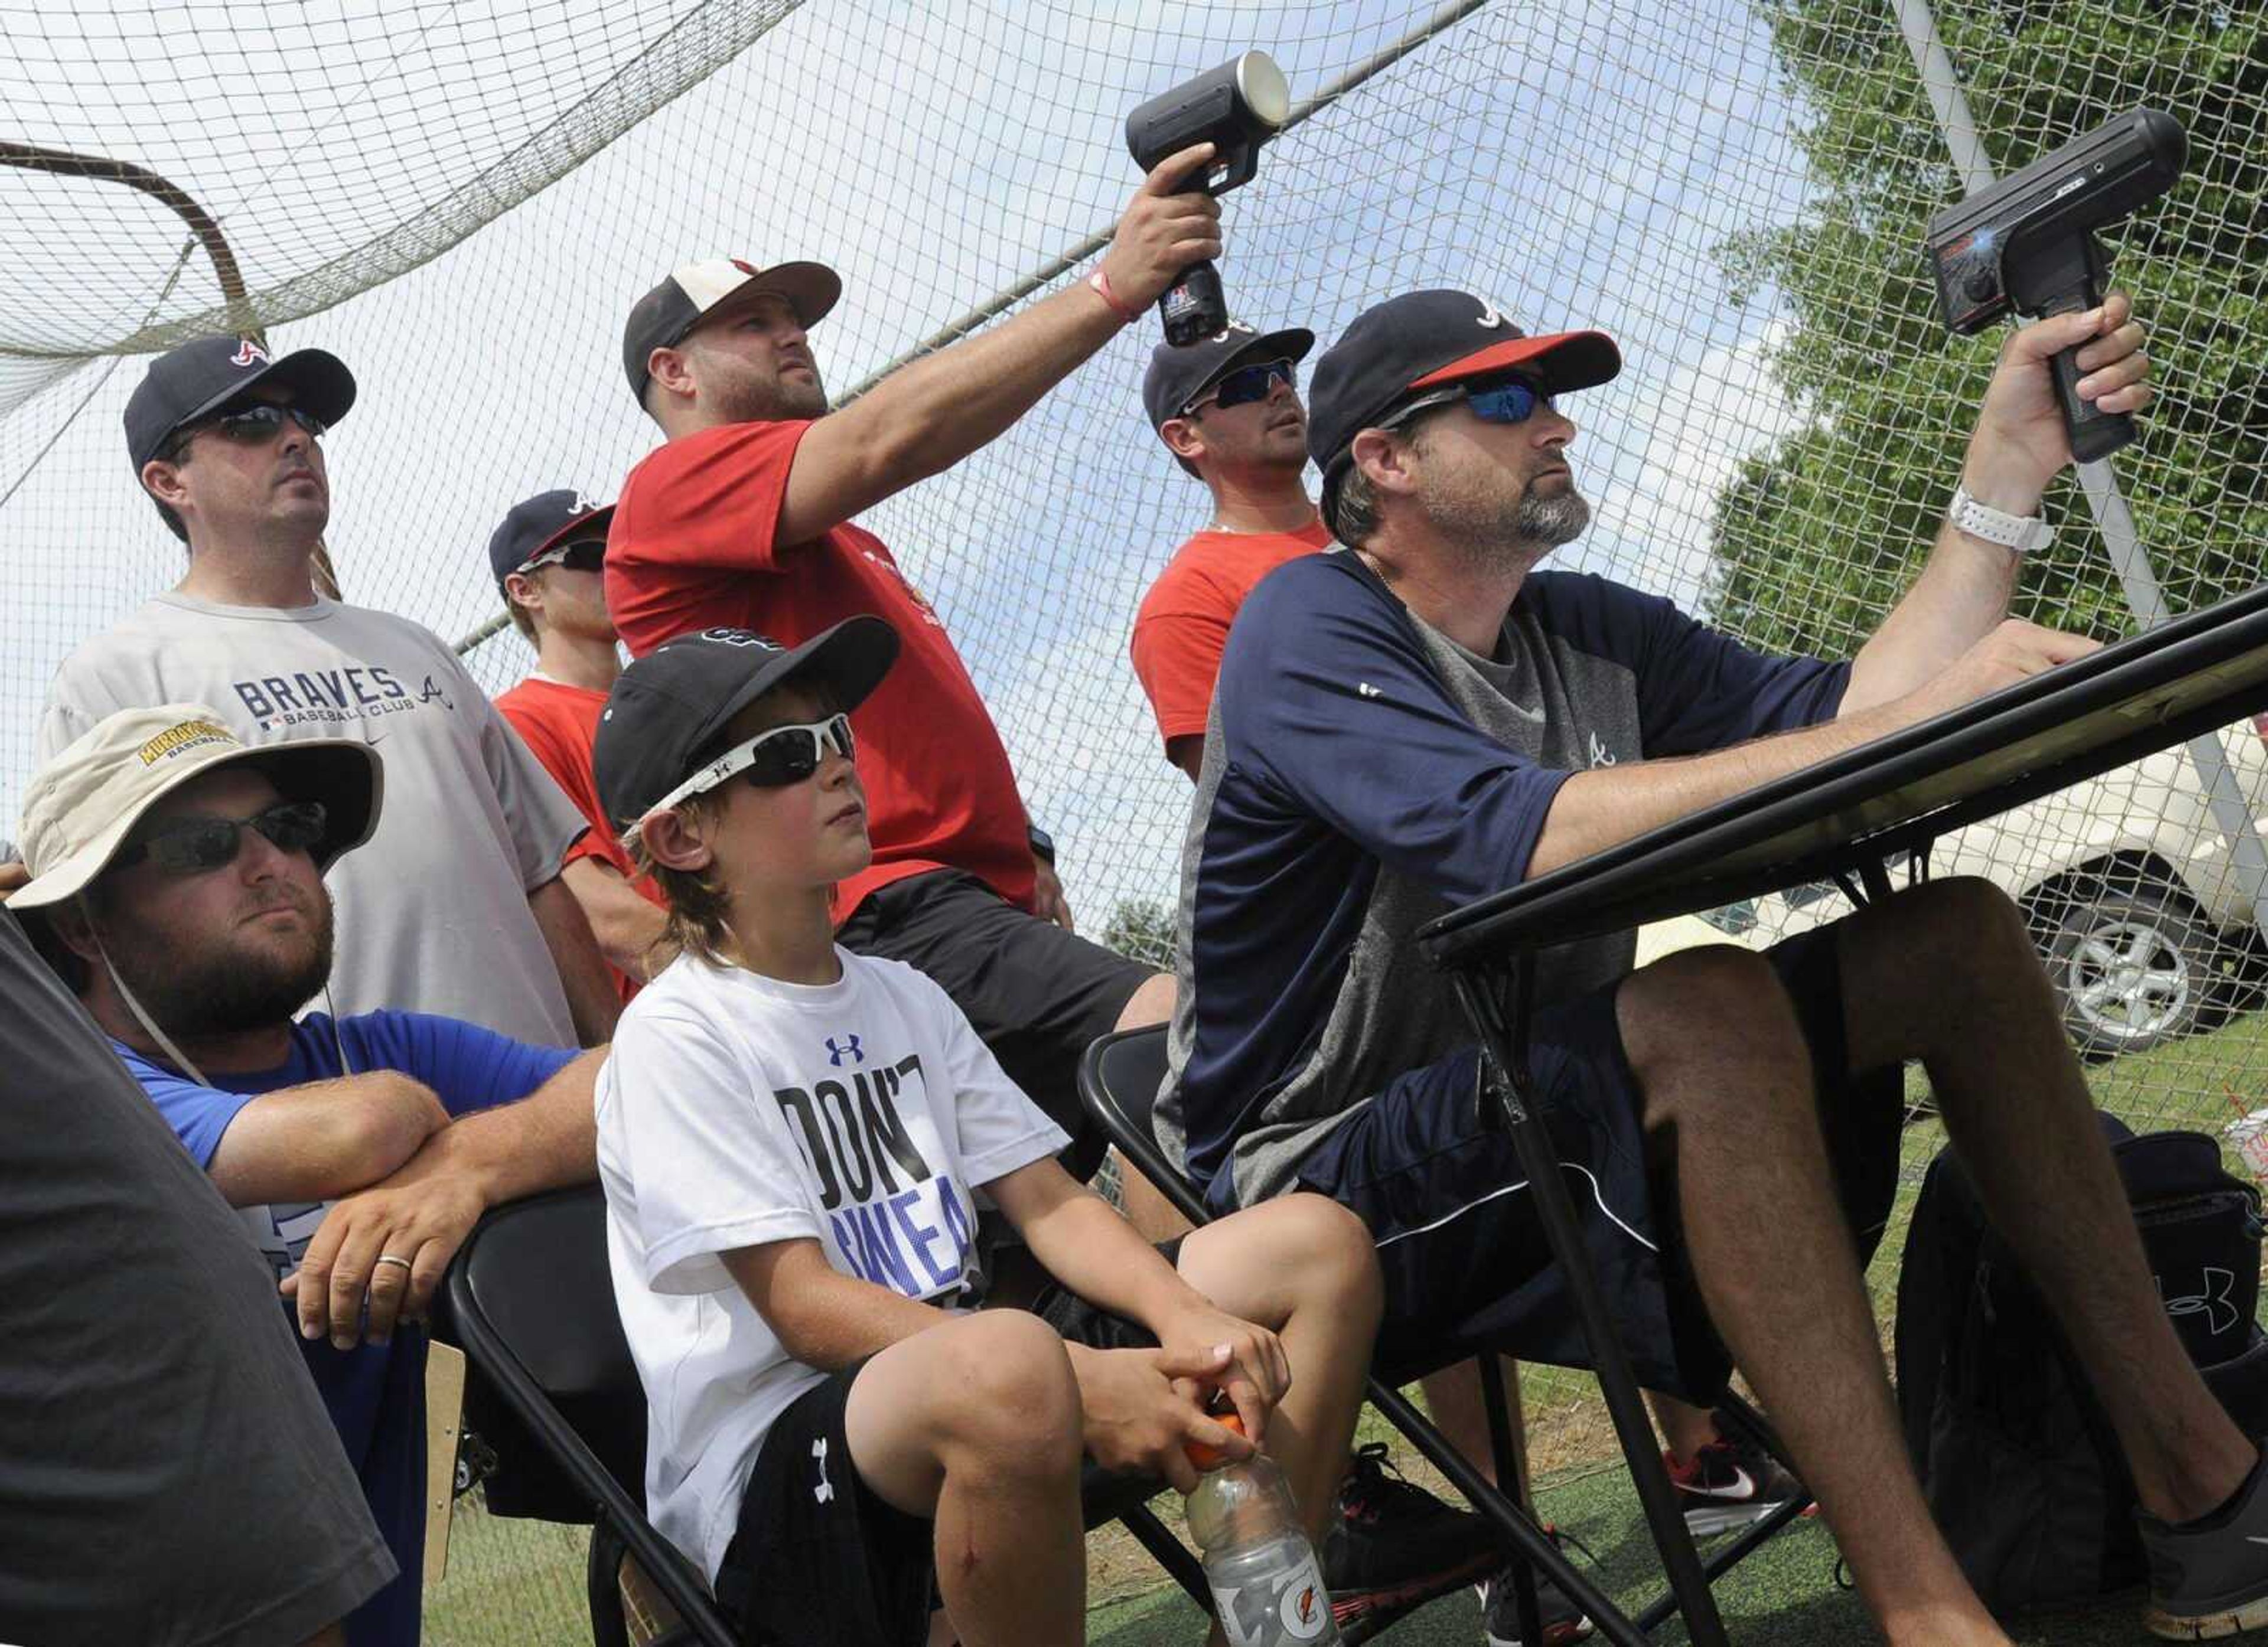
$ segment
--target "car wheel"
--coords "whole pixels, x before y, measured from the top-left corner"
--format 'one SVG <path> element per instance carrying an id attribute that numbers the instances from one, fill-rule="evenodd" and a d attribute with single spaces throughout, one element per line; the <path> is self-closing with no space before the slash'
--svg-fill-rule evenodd
<path id="1" fill-rule="evenodd" d="M 2044 959 L 2070 1033 L 2081 1055 L 2097 1060 L 2154 1047 L 2190 1033 L 2206 1020 L 2218 976 L 2215 939 L 2186 904 L 2160 891 L 2097 886 L 2054 912 L 2045 930 Z"/>

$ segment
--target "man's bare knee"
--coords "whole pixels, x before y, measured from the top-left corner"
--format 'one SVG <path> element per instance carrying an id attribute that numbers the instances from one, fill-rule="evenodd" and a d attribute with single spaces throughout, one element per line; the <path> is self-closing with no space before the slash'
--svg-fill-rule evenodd
<path id="1" fill-rule="evenodd" d="M 1155 974 L 1138 987 L 1121 1012 L 1115 1026 L 1120 1032 L 1171 1021 L 1175 1004 L 1176 986 L 1174 978 L 1170 974 Z"/>
<path id="2" fill-rule="evenodd" d="M 1632 1071 L 1650 1094 L 1681 1071 L 1724 1063 L 1766 1060 L 1803 1065 L 1808 1057 L 1792 1006 L 1770 962 L 1754 952 L 1727 945 L 1710 945 L 1676 952 L 1625 978 L 1616 996 L 1617 1025 Z M 1700 1091 L 1722 1090 L 1722 1084 L 1702 1084 Z"/>

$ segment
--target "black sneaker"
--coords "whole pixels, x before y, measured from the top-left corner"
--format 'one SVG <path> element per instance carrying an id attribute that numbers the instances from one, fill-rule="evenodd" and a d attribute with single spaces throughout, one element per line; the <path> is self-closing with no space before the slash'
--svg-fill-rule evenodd
<path id="1" fill-rule="evenodd" d="M 1338 1496 L 1336 1518 L 1326 1535 L 1320 1562 L 1336 1622 L 1348 1643 L 1364 1640 L 1405 1611 L 1490 1571 L 1500 1557 L 1491 1529 L 1480 1516 L 1454 1508 L 1394 1472 L 1385 1443 L 1372 1443 L 1357 1449 Z"/>
<path id="2" fill-rule="evenodd" d="M 1484 1638 L 1488 1647 L 1523 1647 L 1514 1584 L 1509 1565 L 1499 1566 L 1480 1587 Z M 1538 1612 L 1543 1629 L 1543 1647 L 1557 1647 L 1585 1639 L 1593 1634 L 1593 1624 L 1555 1584 L 1540 1573 L 1536 1577 Z M 1556 1527 L 1545 1529 L 1555 1546 L 1567 1541 Z"/>
<path id="3" fill-rule="evenodd" d="M 2152 1634 L 2171 1640 L 2217 1639 L 2268 1625 L 2268 1450 L 2228 1504 L 2198 1520 L 2171 1526 L 2138 1511 L 2136 1518 L 2150 1568 L 2150 1598 L 2144 1621 Z"/>
<path id="4" fill-rule="evenodd" d="M 1806 1494 L 1800 1481 L 1734 1427 L 1719 1421 L 1720 1438 L 1700 1449 L 1690 1464 L 1681 1467 L 1672 1454 L 1664 1452 L 1664 1460 L 1672 1485 L 1682 1504 L 1688 1531 L 1697 1538 L 1747 1526 L 1764 1518 L 1784 1502 Z"/>

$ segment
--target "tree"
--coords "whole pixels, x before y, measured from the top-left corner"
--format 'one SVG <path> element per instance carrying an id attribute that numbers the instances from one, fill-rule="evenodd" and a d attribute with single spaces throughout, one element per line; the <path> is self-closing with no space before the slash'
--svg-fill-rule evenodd
<path id="1" fill-rule="evenodd" d="M 1712 533 L 1712 615 L 1733 632 L 1775 649 L 1847 657 L 1918 570 L 1952 488 L 2000 336 L 1950 339 L 1940 320 L 1923 246 L 1927 218 L 1962 192 L 1889 0 L 1756 0 L 1802 111 L 1798 137 L 1816 194 L 1798 222 L 1734 237 L 1719 253 L 1739 303 L 1778 298 L 1793 320 L 1771 352 L 1771 369 L 1800 414 L 1796 430 L 1745 463 L 1720 494 Z M 2268 33 L 2257 8 L 2145 0 L 1939 0 L 1934 15 L 1997 173 L 2003 175 L 2118 113 L 2146 105 L 2174 112 L 2190 136 L 2190 170 L 2176 189 L 2110 235 L 2115 283 L 2134 292 L 2146 324 L 2159 397 L 2118 471 L 2146 548 L 2176 609 L 2201 605 L 2261 581 L 2268 533 L 2268 261 L 2258 254 L 2268 186 Z M 2023 579 L 2022 614 L 2109 637 L 2134 627 L 2074 483 L 2063 482 L 2046 505 L 2065 533 Z"/>
<path id="2" fill-rule="evenodd" d="M 1131 959 L 1169 972 L 1174 967 L 1176 936 L 1174 912 L 1163 900 L 1136 898 L 1121 901 L 1114 908 L 1100 939 L 1103 945 Z"/>

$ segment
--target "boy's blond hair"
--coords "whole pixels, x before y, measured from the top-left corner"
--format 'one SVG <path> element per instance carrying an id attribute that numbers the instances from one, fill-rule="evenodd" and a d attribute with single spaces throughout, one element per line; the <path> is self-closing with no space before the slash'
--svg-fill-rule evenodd
<path id="1" fill-rule="evenodd" d="M 679 870 L 659 863 L 646 846 L 640 826 L 635 823 L 622 835 L 620 844 L 636 872 L 647 876 L 662 893 L 666 907 L 666 927 L 646 952 L 652 959 L 687 952 L 716 967 L 730 964 L 724 952 L 731 942 L 726 918 L 730 892 L 715 861 L 701 871 Z M 711 789 L 675 803 L 672 809 L 692 822 L 709 823 L 722 814 L 724 791 Z"/>

